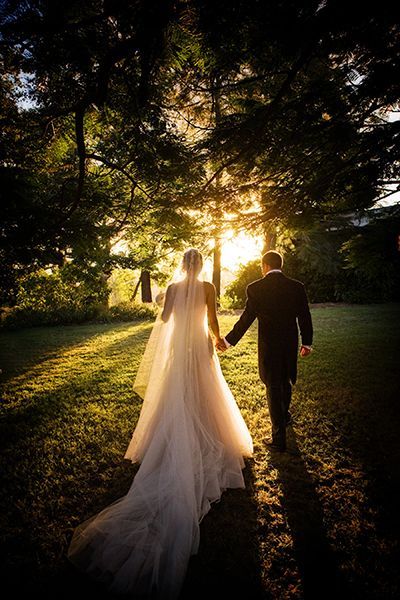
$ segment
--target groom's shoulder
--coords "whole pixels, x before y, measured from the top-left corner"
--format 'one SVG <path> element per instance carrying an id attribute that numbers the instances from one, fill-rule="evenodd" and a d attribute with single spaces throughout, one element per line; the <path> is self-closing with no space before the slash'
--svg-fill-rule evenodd
<path id="1" fill-rule="evenodd" d="M 304 284 L 300 281 L 294 278 L 289 277 L 286 275 L 285 274 L 285 279 L 288 284 L 294 287 L 300 288 L 304 288 Z"/>
<path id="2" fill-rule="evenodd" d="M 263 282 L 264 281 L 263 277 L 252 282 L 247 285 L 247 291 L 251 290 L 250 291 L 250 292 L 258 288 Z"/>

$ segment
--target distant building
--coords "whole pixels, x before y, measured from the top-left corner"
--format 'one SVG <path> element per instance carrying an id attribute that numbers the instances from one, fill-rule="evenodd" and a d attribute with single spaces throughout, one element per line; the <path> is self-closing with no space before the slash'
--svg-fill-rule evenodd
<path id="1" fill-rule="evenodd" d="M 400 218 L 400 204 L 394 204 L 396 205 L 388 206 L 376 207 L 359 211 L 354 211 L 331 217 L 328 215 L 323 219 L 321 220 L 321 224 L 325 223 L 328 231 L 334 231 L 345 230 L 349 228 L 361 228 L 371 224 L 379 220 Z"/>

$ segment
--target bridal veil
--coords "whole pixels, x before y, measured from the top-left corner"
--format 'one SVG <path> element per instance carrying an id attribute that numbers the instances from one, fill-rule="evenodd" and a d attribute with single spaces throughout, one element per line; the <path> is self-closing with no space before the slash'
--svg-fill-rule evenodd
<path id="1" fill-rule="evenodd" d="M 226 488 L 244 487 L 243 470 L 245 456 L 251 456 L 253 448 L 250 434 L 224 377 L 208 329 L 205 289 L 207 284 L 200 279 L 201 257 L 197 250 L 191 249 L 184 254 L 183 275 L 168 287 L 163 309 L 157 317 L 135 380 L 134 389 L 144 398 L 139 419 L 124 457 L 141 464 L 127 494 L 81 524 L 75 529 L 68 553 L 70 561 L 94 578 L 105 583 L 112 592 L 131 593 L 148 598 L 177 598 L 182 586 L 190 556 L 197 552 L 200 538 L 199 523 Z"/>

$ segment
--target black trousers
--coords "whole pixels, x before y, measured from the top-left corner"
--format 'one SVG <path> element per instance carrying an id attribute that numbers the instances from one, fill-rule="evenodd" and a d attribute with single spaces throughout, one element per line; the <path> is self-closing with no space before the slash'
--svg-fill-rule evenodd
<path id="1" fill-rule="evenodd" d="M 272 439 L 274 443 L 286 447 L 286 424 L 291 398 L 292 386 L 289 379 L 277 382 L 273 382 L 266 384 L 267 399 L 272 429 Z"/>

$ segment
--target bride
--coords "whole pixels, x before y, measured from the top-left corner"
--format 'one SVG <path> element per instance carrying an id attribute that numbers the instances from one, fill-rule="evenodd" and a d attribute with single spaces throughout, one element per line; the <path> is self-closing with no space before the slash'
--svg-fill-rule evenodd
<path id="1" fill-rule="evenodd" d="M 208 324 L 217 341 L 221 341 L 216 311 L 216 298 L 214 285 L 201 280 L 202 257 L 199 251 L 192 248 L 183 254 L 181 279 L 168 286 L 162 311 L 155 323 L 136 377 L 134 388 L 144 399 L 139 419 L 124 458 L 141 464 L 126 495 L 76 527 L 67 554 L 68 559 L 79 569 L 94 579 L 105 583 L 111 592 L 161 598 L 178 598 L 184 580 L 190 556 L 198 551 L 200 532 L 199 523 L 226 488 L 244 488 L 244 458 L 253 455 L 252 439 L 222 372 L 208 329 Z"/>

